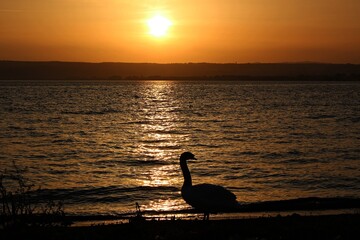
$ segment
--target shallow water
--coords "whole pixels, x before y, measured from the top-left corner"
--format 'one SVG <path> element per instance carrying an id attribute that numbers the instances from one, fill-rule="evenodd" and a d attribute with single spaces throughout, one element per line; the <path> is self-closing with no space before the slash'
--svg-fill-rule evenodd
<path id="1" fill-rule="evenodd" d="M 179 155 L 184 151 L 192 151 L 199 160 L 189 162 L 194 184 L 205 182 L 223 185 L 235 193 L 240 202 L 252 202 L 307 197 L 360 197 L 360 83 L 321 82 L 317 83 L 301 82 L 229 82 L 181 81 L 145 81 L 123 82 L 93 81 L 21 82 L 0 82 L 0 165 L 2 170 L 11 168 L 13 160 L 19 166 L 28 167 L 27 177 L 42 189 L 37 193 L 40 197 L 49 196 L 64 201 L 67 212 L 75 214 L 108 214 L 134 210 L 135 202 L 139 202 L 144 210 L 180 210 L 188 207 L 179 194 L 183 180 L 179 166 Z"/>

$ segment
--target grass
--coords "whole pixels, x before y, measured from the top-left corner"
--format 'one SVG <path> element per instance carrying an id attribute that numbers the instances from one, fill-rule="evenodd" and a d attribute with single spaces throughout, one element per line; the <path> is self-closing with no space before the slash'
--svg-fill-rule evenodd
<path id="1" fill-rule="evenodd" d="M 11 169 L 5 169 L 0 172 L 0 229 L 2 229 L 29 226 L 61 226 L 69 224 L 64 220 L 65 214 L 62 202 L 56 201 L 49 199 L 41 199 L 41 201 L 35 201 L 33 195 L 36 186 L 30 182 L 25 176 L 27 168 L 18 167 L 14 161 Z"/>

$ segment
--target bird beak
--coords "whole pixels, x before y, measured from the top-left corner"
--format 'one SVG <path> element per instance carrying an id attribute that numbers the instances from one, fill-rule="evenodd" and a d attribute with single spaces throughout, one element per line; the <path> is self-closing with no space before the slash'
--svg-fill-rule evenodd
<path id="1" fill-rule="evenodd" d="M 196 159 L 194 155 L 192 158 L 193 160 L 197 160 L 197 157 Z"/>

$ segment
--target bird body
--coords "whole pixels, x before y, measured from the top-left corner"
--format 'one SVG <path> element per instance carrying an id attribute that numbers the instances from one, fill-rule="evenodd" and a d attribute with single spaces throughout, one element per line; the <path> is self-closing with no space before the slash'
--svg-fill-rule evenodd
<path id="1" fill-rule="evenodd" d="M 190 205 L 196 209 L 206 212 L 216 212 L 227 211 L 235 208 L 238 204 L 236 200 L 236 196 L 225 188 L 221 186 L 210 184 L 200 184 L 189 187 L 183 187 L 181 192 L 184 200 Z"/>
<path id="2" fill-rule="evenodd" d="M 192 185 L 192 181 L 190 172 L 187 166 L 187 160 L 192 159 L 196 160 L 195 156 L 191 152 L 186 152 L 181 155 L 180 160 L 180 164 L 184 178 L 184 183 L 181 190 L 181 194 L 184 200 L 190 205 L 197 210 L 204 212 L 204 219 L 209 218 L 210 213 L 220 212 L 224 212 L 234 210 L 240 205 L 236 200 L 236 196 L 231 192 L 225 188 L 221 186 L 210 184 L 204 184 Z"/>

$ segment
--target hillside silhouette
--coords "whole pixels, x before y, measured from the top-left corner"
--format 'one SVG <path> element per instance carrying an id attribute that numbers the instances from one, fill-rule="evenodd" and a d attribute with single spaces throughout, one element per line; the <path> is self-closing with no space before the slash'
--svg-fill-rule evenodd
<path id="1" fill-rule="evenodd" d="M 109 63 L 63 62 L 38 62 L 16 61 L 0 61 L 0 80 L 139 80 L 137 79 L 146 80 L 360 80 L 360 64 L 335 64 L 313 63 L 260 63 L 238 64 L 234 63 L 228 64 L 202 63 L 181 63 L 167 64 L 145 63 Z"/>

